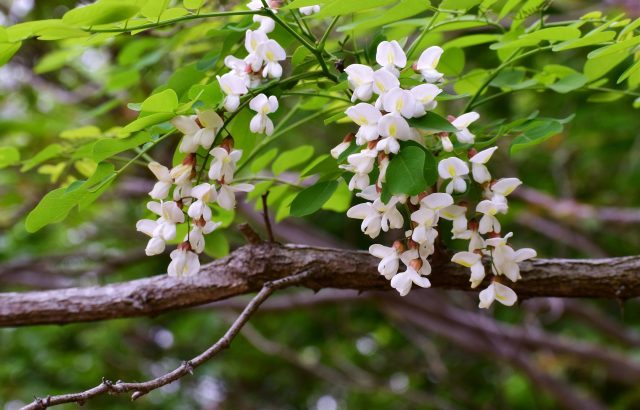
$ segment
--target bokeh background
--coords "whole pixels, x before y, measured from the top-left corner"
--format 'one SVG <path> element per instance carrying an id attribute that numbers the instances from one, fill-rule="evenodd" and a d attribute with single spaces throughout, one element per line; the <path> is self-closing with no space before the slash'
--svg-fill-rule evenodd
<path id="1" fill-rule="evenodd" d="M 605 301 L 534 299 L 509 309 L 500 306 L 479 313 L 475 294 L 426 290 L 404 301 L 395 297 L 326 290 L 316 295 L 307 291 L 289 292 L 268 304 L 228 350 L 186 378 L 131 404 L 126 396 L 98 398 L 85 406 L 92 409 L 543 409 L 559 407 L 558 396 L 589 395 L 613 409 L 640 409 L 640 308 L 637 301 Z M 524 117 L 537 110 L 544 116 L 559 118 L 577 114 L 561 133 L 543 144 L 509 157 L 507 140 L 491 164 L 496 175 L 516 175 L 526 183 L 515 195 L 505 230 L 518 232 L 516 245 L 534 247 L 542 257 L 598 257 L 640 254 L 640 114 L 628 97 L 602 102 L 589 101 L 589 92 L 559 94 L 548 91 L 508 94 L 480 107 L 483 119 Z M 29 40 L 10 63 L 0 68 L 0 144 L 18 146 L 25 160 L 56 140 L 65 129 L 92 124 L 104 129 L 131 121 L 136 115 L 126 103 L 142 101 L 157 86 L 165 83 L 175 69 L 221 46 L 215 37 L 190 44 L 169 28 L 159 35 L 121 36 L 110 45 L 86 49 L 68 47 L 51 57 L 52 43 Z M 169 257 L 144 257 L 144 238 L 135 231 L 135 221 L 143 216 L 145 197 L 153 180 L 143 166 L 130 170 L 92 208 L 33 234 L 25 232 L 24 216 L 56 182 L 56 162 L 21 173 L 18 168 L 0 169 L 0 290 L 4 292 L 101 284 L 164 273 Z M 102 378 L 140 380 L 164 373 L 205 349 L 224 332 L 242 299 L 147 318 L 58 326 L 0 329 L 0 409 L 13 410 L 37 396 L 75 391 L 95 385 Z M 347 220 L 343 213 L 324 210 L 304 220 L 285 218 L 273 228 L 281 241 L 360 249 L 369 245 L 354 220 Z M 0 0 L 0 25 L 36 19 L 60 18 L 76 1 Z M 313 145 L 318 153 L 328 152 L 351 128 L 345 125 L 324 126 L 321 118 L 295 129 L 277 143 L 279 148 L 294 147 L 301 141 Z M 596 8 L 611 16 L 623 11 L 631 17 L 640 16 L 638 0 L 556 0 L 550 9 L 554 19 L 576 18 Z M 539 54 L 528 63 L 532 68 L 561 63 L 581 71 L 587 51 L 578 49 L 570 54 Z M 465 49 L 467 70 L 495 65 L 495 56 L 482 45 Z M 240 206 L 237 217 L 261 229 L 261 218 L 251 203 Z M 152 150 L 153 158 L 170 163 L 175 140 Z M 241 235 L 231 226 L 224 233 L 231 248 L 244 244 Z M 455 38 L 457 32 L 448 32 L 440 40 Z"/>

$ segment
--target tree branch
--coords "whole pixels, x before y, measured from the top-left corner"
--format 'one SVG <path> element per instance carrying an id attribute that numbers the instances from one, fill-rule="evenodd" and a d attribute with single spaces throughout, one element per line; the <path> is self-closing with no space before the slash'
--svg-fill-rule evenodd
<path id="1" fill-rule="evenodd" d="M 221 351 L 229 347 L 232 341 L 237 335 L 253 314 L 259 307 L 275 290 L 298 284 L 308 275 L 308 271 L 294 275 L 286 277 L 264 284 L 259 292 L 247 305 L 223 336 L 204 352 L 190 360 L 184 362 L 178 367 L 172 371 L 154 379 L 143 382 L 130 383 L 119 381 L 115 383 L 105 379 L 97 386 L 82 392 L 48 397 L 44 399 L 37 399 L 20 410 L 43 410 L 52 406 L 67 403 L 77 403 L 81 405 L 91 398 L 103 394 L 119 394 L 132 392 L 131 400 L 135 400 L 149 392 L 171 383 L 187 375 L 192 374 L 194 369 L 212 358 Z"/>
<path id="2" fill-rule="evenodd" d="M 175 278 L 164 275 L 103 286 L 20 293 L 0 293 L 0 326 L 15 326 L 41 324 L 59 324 L 129 317 L 155 315 L 163 312 L 207 303 L 257 291 L 267 282 L 305 271 L 311 272 L 300 285 L 316 290 L 328 288 L 367 290 L 390 290 L 389 284 L 377 271 L 378 260 L 366 252 L 268 243 L 240 247 L 226 257 L 204 266 L 199 274 L 193 277 Z M 612 298 L 625 299 L 640 296 L 640 256 L 599 259 L 539 259 L 521 263 L 522 279 L 513 285 L 521 299 L 540 296 Z M 448 262 L 433 267 L 433 274 L 429 277 L 434 288 L 469 290 L 469 271 L 461 266 Z"/>

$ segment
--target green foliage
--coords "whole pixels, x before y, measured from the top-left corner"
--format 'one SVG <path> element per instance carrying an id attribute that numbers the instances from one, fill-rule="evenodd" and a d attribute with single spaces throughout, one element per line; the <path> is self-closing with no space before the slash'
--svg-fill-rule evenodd
<path id="1" fill-rule="evenodd" d="M 323 181 L 305 189 L 296 195 L 291 204 L 291 215 L 299 217 L 308 215 L 313 213 L 320 209 L 330 198 L 336 190 L 338 186 L 338 182 L 334 180 L 329 181 Z"/>

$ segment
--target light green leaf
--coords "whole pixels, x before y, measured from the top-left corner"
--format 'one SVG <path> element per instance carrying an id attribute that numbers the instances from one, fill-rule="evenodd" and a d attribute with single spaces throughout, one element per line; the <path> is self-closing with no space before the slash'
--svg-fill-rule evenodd
<path id="1" fill-rule="evenodd" d="M 622 75 L 618 78 L 617 83 L 619 84 L 623 82 L 625 80 L 630 77 L 639 70 L 640 70 L 640 60 L 634 63 L 634 64 L 624 71 Z"/>
<path id="2" fill-rule="evenodd" d="M 278 175 L 287 170 L 305 163 L 308 159 L 312 157 L 314 150 L 312 146 L 304 145 L 297 148 L 281 153 L 272 165 L 272 170 L 275 175 Z"/>
<path id="3" fill-rule="evenodd" d="M 27 171 L 40 164 L 59 155 L 59 154 L 63 152 L 63 147 L 58 144 L 51 144 L 39 152 L 28 160 L 24 161 L 23 165 L 20 171 L 23 172 Z"/>
<path id="4" fill-rule="evenodd" d="M 94 126 L 86 126 L 84 127 L 76 128 L 63 131 L 60 135 L 61 138 L 66 139 L 72 139 L 97 138 L 101 136 L 101 131 L 98 127 Z"/>
<path id="5" fill-rule="evenodd" d="M 603 47 L 597 49 L 590 52 L 587 56 L 588 60 L 589 59 L 606 56 L 617 53 L 623 51 L 627 51 L 631 48 L 636 46 L 636 45 L 640 44 L 640 36 L 637 37 L 633 37 L 617 43 Z"/>
<path id="6" fill-rule="evenodd" d="M 131 133 L 142 130 L 152 125 L 158 124 L 168 120 L 174 117 L 174 113 L 156 113 L 140 117 L 127 125 L 123 129 L 123 134 Z"/>
<path id="7" fill-rule="evenodd" d="M 183 0 L 183 6 L 187 9 L 193 10 L 198 9 L 204 4 L 204 0 Z"/>
<path id="8" fill-rule="evenodd" d="M 545 28 L 525 34 L 519 36 L 519 39 L 528 39 L 552 41 L 565 41 L 575 39 L 581 37 L 581 31 L 574 27 L 564 26 L 566 27 L 553 27 Z"/>
<path id="9" fill-rule="evenodd" d="M 492 43 L 499 40 L 501 36 L 496 34 L 474 34 L 470 35 L 462 36 L 453 39 L 444 44 L 442 48 L 446 50 L 450 48 L 462 48 L 469 47 L 481 44 Z"/>
<path id="10" fill-rule="evenodd" d="M 272 148 L 267 151 L 253 160 L 250 167 L 252 173 L 257 173 L 267 167 L 276 156 L 277 156 L 278 150 L 277 148 Z"/>
<path id="11" fill-rule="evenodd" d="M 621 63 L 629 57 L 629 53 L 623 50 L 614 54 L 610 54 L 586 60 L 583 70 L 589 81 L 593 81 L 604 76 Z"/>
<path id="12" fill-rule="evenodd" d="M 141 112 L 154 113 L 166 113 L 173 112 L 178 105 L 178 98 L 176 92 L 172 89 L 168 89 L 152 95 L 142 102 L 141 108 Z"/>
<path id="13" fill-rule="evenodd" d="M 354 30 L 359 32 L 382 26 L 386 24 L 405 19 L 407 18 L 428 10 L 430 5 L 430 0 L 402 0 L 397 4 L 381 13 L 375 17 L 339 27 L 337 31 L 342 32 Z M 346 1 L 343 3 L 352 3 Z"/>
<path id="14" fill-rule="evenodd" d="M 0 66 L 6 64 L 21 47 L 21 42 L 17 42 L 13 43 L 0 43 Z"/>
<path id="15" fill-rule="evenodd" d="M 92 152 L 92 159 L 97 162 L 100 162 L 121 152 L 135 148 L 151 140 L 151 136 L 146 132 L 140 132 L 131 137 L 122 139 L 108 138 L 100 139 L 94 144 Z"/>
<path id="16" fill-rule="evenodd" d="M 299 217 L 311 214 L 320 209 L 329 199 L 335 191 L 338 186 L 338 182 L 335 179 L 330 181 L 323 181 L 305 189 L 299 193 L 297 195 L 291 204 L 290 211 L 291 215 Z"/>
<path id="17" fill-rule="evenodd" d="M 91 26 L 112 23 L 122 21 L 128 19 L 138 13 L 140 9 L 138 6 L 124 2 L 106 1 L 99 1 L 89 5 L 73 9 L 64 14 L 62 21 L 65 24 L 71 26 Z M 150 3 L 156 2 L 155 0 L 148 2 Z"/>
<path id="18" fill-rule="evenodd" d="M 483 0 L 443 0 L 439 7 L 440 9 L 447 10 L 467 10 L 481 3 Z"/>
<path id="19" fill-rule="evenodd" d="M 611 40 L 616 36 L 616 32 L 612 31 L 604 31 L 600 32 L 592 32 L 581 38 L 565 41 L 556 45 L 552 49 L 552 51 L 563 51 L 567 50 L 581 47 L 590 46 L 607 42 Z"/>
<path id="20" fill-rule="evenodd" d="M 338 184 L 337 188 L 330 198 L 325 203 L 320 209 L 327 210 L 342 213 L 348 210 L 350 206 L 352 195 L 352 193 L 349 189 L 347 184 L 341 179 Z"/>
<path id="21" fill-rule="evenodd" d="M 14 147 L 6 146 L 2 146 L 0 149 L 0 169 L 16 164 L 20 161 L 20 154 L 18 150 Z"/>
<path id="22" fill-rule="evenodd" d="M 115 174 L 113 165 L 104 163 L 100 163 L 93 175 L 86 181 L 77 181 L 68 187 L 58 188 L 46 194 L 38 204 L 28 215 L 25 222 L 25 227 L 27 231 L 32 233 L 49 224 L 60 222 L 65 219 L 70 211 L 77 205 L 84 207 L 93 202 L 104 190 L 108 186 L 103 182 L 112 180 Z M 98 186 L 102 186 L 100 190 L 91 193 L 90 189 Z"/>
<path id="23" fill-rule="evenodd" d="M 151 0 L 144 5 L 141 10 L 141 14 L 151 20 L 157 20 L 167 7 L 169 3 L 169 0 Z"/>

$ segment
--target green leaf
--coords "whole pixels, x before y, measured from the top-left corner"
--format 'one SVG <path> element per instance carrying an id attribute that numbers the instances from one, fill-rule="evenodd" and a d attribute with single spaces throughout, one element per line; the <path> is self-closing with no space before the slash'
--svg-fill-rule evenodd
<path id="1" fill-rule="evenodd" d="M 178 105 L 178 98 L 176 92 L 172 89 L 168 89 L 152 95 L 142 102 L 141 108 L 141 112 L 154 113 L 165 113 L 174 112 L 174 111 Z"/>
<path id="2" fill-rule="evenodd" d="M 524 149 L 541 143 L 563 131 L 563 126 L 560 121 L 553 119 L 541 119 L 532 121 L 522 128 L 521 127 L 522 134 L 514 139 L 510 147 L 511 154 L 514 154 Z"/>
<path id="3" fill-rule="evenodd" d="M 442 48 L 446 50 L 450 48 L 462 48 L 469 47 L 481 44 L 491 43 L 495 42 L 499 40 L 501 36 L 496 34 L 473 34 L 459 37 L 451 40 L 444 44 Z"/>
<path id="4" fill-rule="evenodd" d="M 301 179 L 315 174 L 319 174 L 321 179 L 342 173 L 340 169 L 338 168 L 336 159 L 327 154 L 325 154 L 318 157 L 300 172 Z"/>
<path id="5" fill-rule="evenodd" d="M 139 6 L 124 3 L 126 2 L 106 1 L 97 1 L 97 2 L 86 6 L 73 9 L 64 14 L 62 21 L 65 24 L 71 26 L 89 26 L 112 23 L 122 21 L 128 19 L 138 13 L 140 9 Z M 148 2 L 151 3 L 155 2 L 155 0 Z"/>
<path id="6" fill-rule="evenodd" d="M 131 137 L 122 139 L 108 138 L 100 139 L 94 144 L 92 152 L 92 159 L 97 162 L 100 162 L 121 152 L 135 148 L 151 140 L 150 134 L 146 132 L 140 132 Z"/>
<path id="7" fill-rule="evenodd" d="M 599 48 L 595 50 L 590 52 L 587 56 L 588 59 L 591 59 L 617 53 L 617 52 L 626 51 L 628 52 L 630 48 L 634 47 L 640 43 L 640 36 L 634 37 L 618 42 L 614 44 Z"/>
<path id="8" fill-rule="evenodd" d="M 365 2 L 351 1 L 335 0 L 323 6 L 320 11 L 314 15 L 314 18 L 320 18 L 330 16 L 343 15 L 353 13 L 355 13 L 372 8 L 385 6 L 397 1 L 395 0 L 368 0 Z"/>
<path id="9" fill-rule="evenodd" d="M 408 120 L 409 124 L 413 127 L 421 129 L 427 131 L 437 132 L 442 131 L 451 132 L 455 132 L 459 131 L 451 123 L 444 118 L 437 114 L 433 112 L 428 112 L 427 114 L 419 118 L 413 118 Z"/>
<path id="10" fill-rule="evenodd" d="M 342 213 L 348 210 L 350 206 L 352 195 L 352 193 L 349 189 L 347 184 L 341 179 L 338 184 L 338 187 L 332 195 L 325 203 L 320 209 L 327 210 Z"/>
<path id="11" fill-rule="evenodd" d="M 314 151 L 313 146 L 305 145 L 294 149 L 281 153 L 272 165 L 272 170 L 274 175 L 278 175 L 287 170 L 302 164 L 312 157 Z"/>
<path id="12" fill-rule="evenodd" d="M 287 6 L 282 7 L 282 9 L 297 9 L 297 8 L 310 6 L 317 5 L 321 5 L 321 6 L 332 2 L 336 0 L 293 0 L 293 1 L 286 5 Z"/>
<path id="13" fill-rule="evenodd" d="M 520 3 L 524 0 L 507 0 L 500 12 L 497 20 L 501 20 L 512 10 Z"/>
<path id="14" fill-rule="evenodd" d="M 427 188 L 428 184 L 424 177 L 424 173 L 426 158 L 425 150 L 415 146 L 406 146 L 401 149 L 398 155 L 392 158 L 388 166 L 386 174 L 386 181 L 383 188 L 391 195 L 399 194 L 416 195 L 422 192 Z"/>
<path id="15" fill-rule="evenodd" d="M 276 156 L 277 156 L 278 150 L 277 148 L 272 148 L 267 151 L 253 160 L 250 167 L 252 173 L 257 173 L 267 167 Z"/>
<path id="16" fill-rule="evenodd" d="M 20 171 L 23 172 L 27 171 L 40 164 L 48 160 L 57 156 L 63 152 L 63 147 L 58 144 L 51 144 L 39 152 L 34 156 L 24 162 L 22 167 Z"/>
<path id="17" fill-rule="evenodd" d="M 444 51 L 442 55 L 438 66 L 441 72 L 446 76 L 458 76 L 462 74 L 464 68 L 465 62 L 465 55 L 463 50 L 459 48 L 449 48 Z"/>
<path id="18" fill-rule="evenodd" d="M 157 20 L 167 7 L 169 3 L 169 0 L 150 0 L 143 6 L 141 10 L 141 14 L 151 20 Z"/>
<path id="19" fill-rule="evenodd" d="M 193 10 L 198 9 L 204 4 L 204 0 L 183 0 L 183 6 L 187 9 Z"/>
<path id="20" fill-rule="evenodd" d="M 21 42 L 16 42 L 14 43 L 0 43 L 0 66 L 6 64 L 12 57 L 21 47 Z"/>
<path id="21" fill-rule="evenodd" d="M 229 243 L 224 234 L 221 231 L 217 230 L 205 236 L 205 253 L 210 256 L 216 258 L 221 258 L 229 254 Z"/>
<path id="22" fill-rule="evenodd" d="M 359 31 L 359 32 L 382 26 L 386 24 L 402 20 L 428 10 L 430 5 L 430 0 L 403 0 L 392 7 L 380 13 L 375 17 L 339 27 L 337 31 L 341 32 L 350 31 Z M 363 4 L 360 2 L 353 2 L 355 4 Z M 342 1 L 345 3 L 352 3 L 352 2 Z"/>
<path id="23" fill-rule="evenodd" d="M 589 80 L 589 81 L 593 81 L 604 76 L 620 63 L 621 63 L 629 57 L 629 53 L 623 50 L 614 54 L 610 54 L 590 59 L 588 59 L 585 63 L 583 71 Z"/>
<path id="24" fill-rule="evenodd" d="M 168 120 L 174 117 L 174 113 L 156 113 L 140 117 L 127 125 L 123 129 L 124 134 L 136 132 L 144 129 L 152 125 L 158 124 Z"/>
<path id="25" fill-rule="evenodd" d="M 634 64 L 624 71 L 622 75 L 618 78 L 617 83 L 618 84 L 622 83 L 625 80 L 640 70 L 640 60 L 634 63 Z"/>
<path id="26" fill-rule="evenodd" d="M 553 27 L 545 28 L 525 34 L 519 36 L 519 39 L 530 39 L 552 41 L 565 41 L 575 39 L 581 37 L 581 32 L 578 28 L 565 26 L 566 27 Z"/>
<path id="27" fill-rule="evenodd" d="M 290 211 L 291 215 L 299 217 L 311 214 L 320 209 L 329 199 L 335 191 L 338 186 L 338 183 L 335 179 L 330 181 L 323 181 L 305 189 L 296 195 L 291 205 Z"/>
<path id="28" fill-rule="evenodd" d="M 611 40 L 616 36 L 616 32 L 612 31 L 603 31 L 601 32 L 592 32 L 581 38 L 565 41 L 556 45 L 552 49 L 552 51 L 563 51 L 571 49 L 599 44 L 607 42 Z"/>
<path id="29" fill-rule="evenodd" d="M 18 150 L 14 147 L 6 146 L 2 146 L 0 149 L 0 169 L 16 164 L 20 161 L 20 154 Z"/>
<path id="30" fill-rule="evenodd" d="M 93 175 L 86 181 L 77 181 L 68 187 L 64 187 L 56 189 L 46 194 L 32 211 L 28 215 L 25 222 L 25 227 L 28 232 L 32 233 L 49 224 L 60 222 L 65 219 L 70 211 L 77 205 L 84 207 L 93 202 L 107 187 L 103 182 L 112 180 L 115 174 L 113 164 L 100 163 Z M 100 190 L 93 192 L 89 190 L 97 186 L 102 188 Z"/>
<path id="31" fill-rule="evenodd" d="M 481 3 L 483 0 L 443 0 L 439 7 L 440 9 L 449 10 L 467 10 Z"/>
<path id="32" fill-rule="evenodd" d="M 101 131 L 98 127 L 94 126 L 83 126 L 85 127 L 76 128 L 63 131 L 60 135 L 61 138 L 66 139 L 74 140 L 75 139 L 96 138 L 100 137 Z"/>
<path id="33" fill-rule="evenodd" d="M 584 75 L 579 73 L 573 73 L 562 78 L 555 83 L 547 87 L 559 93 L 565 94 L 579 88 L 583 86 L 588 82 L 588 78 Z"/>

